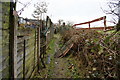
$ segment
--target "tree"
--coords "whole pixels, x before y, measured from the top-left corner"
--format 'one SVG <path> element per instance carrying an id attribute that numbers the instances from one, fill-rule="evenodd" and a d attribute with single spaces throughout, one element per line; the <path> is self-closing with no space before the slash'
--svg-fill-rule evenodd
<path id="1" fill-rule="evenodd" d="M 59 19 L 58 22 L 59 26 L 62 24 L 63 20 L 61 19 Z"/>
<path id="2" fill-rule="evenodd" d="M 47 14 L 47 3 L 45 2 L 36 2 L 38 3 L 34 4 L 35 9 L 32 15 L 34 18 L 42 19 L 42 17 L 46 12 Z"/>
<path id="3" fill-rule="evenodd" d="M 120 29 L 120 2 L 119 0 L 118 7 L 118 15 L 119 13 L 118 18 L 119 16 L 117 28 L 118 32 Z"/>
<path id="4" fill-rule="evenodd" d="M 109 6 L 109 10 L 106 11 L 107 14 L 111 14 L 117 17 L 116 31 L 120 31 L 120 1 L 118 0 L 111 0 L 109 3 L 108 8 Z M 116 61 L 116 72 L 118 80 L 120 80 L 120 54 L 117 54 Z M 118 40 L 118 44 L 119 46 L 119 42 Z M 116 39 L 116 41 L 117 41 L 117 40 Z M 118 51 L 118 53 L 119 53 L 119 52 Z"/>
<path id="5" fill-rule="evenodd" d="M 15 0 L 15 3 L 19 4 L 18 3 L 23 5 L 23 7 L 19 10 L 17 11 L 18 15 L 21 15 L 25 8 L 29 6 L 30 5 L 32 0 L 26 3 L 23 3 L 17 0 Z M 16 6 L 16 5 L 15 4 L 15 6 Z"/>
<path id="6" fill-rule="evenodd" d="M 117 24 L 116 26 L 116 30 L 119 31 L 120 29 L 120 1 L 118 0 L 110 0 L 110 2 L 108 2 L 108 5 L 109 9 L 108 10 L 104 10 L 104 11 L 106 14 L 110 14 L 114 16 L 112 23 Z"/>

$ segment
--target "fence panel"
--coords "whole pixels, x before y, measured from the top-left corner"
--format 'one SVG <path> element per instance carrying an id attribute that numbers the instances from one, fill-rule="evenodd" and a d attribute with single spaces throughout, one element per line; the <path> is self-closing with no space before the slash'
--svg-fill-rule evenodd
<path id="1" fill-rule="evenodd" d="M 17 76 L 18 78 L 22 78 L 23 76 L 23 61 L 24 57 L 23 59 L 24 53 L 24 37 L 22 37 L 18 36 L 17 39 L 17 67 L 18 65 L 17 72 Z"/>
<path id="2" fill-rule="evenodd" d="M 34 60 L 35 62 L 34 57 L 34 53 L 36 56 L 35 51 L 35 45 L 34 47 L 35 41 L 35 33 L 34 30 L 32 35 L 31 33 L 31 37 L 30 35 L 28 39 L 26 39 L 26 45 L 25 46 L 26 50 L 25 48 L 26 51 L 25 64 L 26 65 L 25 68 L 26 72 L 26 77 L 29 77 L 31 74 L 34 68 L 34 62 L 35 64 Z M 26 69 L 28 69 L 30 70 L 26 70 Z M 28 72 L 27 73 L 27 71 L 28 71 Z"/>
<path id="3" fill-rule="evenodd" d="M 0 65 L 0 71 L 1 77 L 0 78 L 8 78 L 9 76 L 9 11 L 10 7 L 9 9 L 10 4 L 8 3 L 0 3 L 0 8 L 1 6 L 0 10 L 1 8 L 0 13 L 0 25 L 1 23 L 0 30 L 0 34 L 1 32 L 0 37 L 0 43 L 1 47 L 0 47 L 2 50 L 1 49 L 2 52 L 0 54 L 0 59 L 2 59 L 0 62 L 1 67 Z"/>
<path id="4" fill-rule="evenodd" d="M 26 29 L 26 30 L 24 29 L 22 30 L 18 30 L 18 34 L 17 45 L 17 77 L 19 78 L 23 77 L 25 78 L 29 78 L 31 75 L 34 69 L 37 65 L 37 61 L 36 57 L 37 59 L 36 55 L 37 57 L 36 51 L 37 53 L 36 49 L 37 51 L 36 47 L 37 49 L 36 44 L 36 36 L 35 38 L 36 33 L 35 29 Z"/>

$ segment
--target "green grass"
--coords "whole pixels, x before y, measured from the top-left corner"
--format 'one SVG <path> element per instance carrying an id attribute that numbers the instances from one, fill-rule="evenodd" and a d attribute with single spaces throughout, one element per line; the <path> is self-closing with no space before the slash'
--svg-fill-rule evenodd
<path id="1" fill-rule="evenodd" d="M 52 40 L 51 41 L 48 46 L 50 48 L 45 52 L 48 54 L 53 54 L 54 53 L 55 43 L 54 45 L 55 39 L 54 39 Z"/>
<path id="2" fill-rule="evenodd" d="M 101 33 L 105 33 L 104 32 L 103 30 L 97 30 L 97 32 Z"/>
<path id="3" fill-rule="evenodd" d="M 115 32 L 117 30 L 110 30 L 112 31 L 108 31 L 105 33 L 111 34 Z"/>
<path id="4" fill-rule="evenodd" d="M 105 33 L 110 34 L 116 31 L 117 30 L 112 30 L 105 32 L 102 30 L 97 30 L 97 32 L 104 34 Z"/>
<path id="5" fill-rule="evenodd" d="M 35 73 L 37 74 L 33 77 L 36 78 L 51 78 L 52 74 L 53 74 L 54 64 L 54 57 L 55 49 L 54 51 L 55 47 L 55 43 L 56 39 L 54 38 L 53 38 L 48 45 L 48 50 L 47 48 L 45 57 L 44 61 L 45 59 L 46 68 L 40 70 L 40 75 L 39 73 Z M 48 64 L 46 64 L 48 60 L 48 56 L 50 56 L 50 63 Z"/>

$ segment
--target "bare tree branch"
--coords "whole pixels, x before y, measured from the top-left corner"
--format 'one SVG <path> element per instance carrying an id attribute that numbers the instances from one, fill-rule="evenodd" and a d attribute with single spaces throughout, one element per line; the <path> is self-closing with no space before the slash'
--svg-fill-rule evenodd
<path id="1" fill-rule="evenodd" d="M 119 30 L 120 20 L 120 1 L 118 0 L 110 0 L 110 2 L 108 2 L 108 10 L 104 10 L 101 8 L 103 12 L 109 15 L 113 15 L 115 17 L 113 18 L 112 19 L 112 20 L 108 22 L 110 22 L 116 24 L 117 28 L 116 26 L 116 30 Z"/>
<path id="2" fill-rule="evenodd" d="M 17 0 L 17 2 L 23 5 L 23 9 L 22 7 L 18 12 L 17 10 L 18 15 L 22 15 L 21 14 L 24 10 L 24 9 L 30 5 L 32 0 L 29 2 L 28 2 L 25 4 Z"/>
<path id="3" fill-rule="evenodd" d="M 46 12 L 47 14 L 47 3 L 45 2 L 41 2 L 34 4 L 35 9 L 32 15 L 35 19 L 37 17 L 38 19 L 38 17 L 42 19 L 42 14 L 43 16 Z"/>

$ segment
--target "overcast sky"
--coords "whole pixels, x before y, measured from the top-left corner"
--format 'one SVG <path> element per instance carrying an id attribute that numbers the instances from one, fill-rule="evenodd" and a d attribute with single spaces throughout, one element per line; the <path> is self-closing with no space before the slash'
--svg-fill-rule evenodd
<path id="1" fill-rule="evenodd" d="M 74 22 L 75 23 L 79 23 L 88 21 L 104 16 L 106 16 L 106 14 L 102 11 L 101 6 L 104 9 L 108 8 L 106 7 L 107 3 L 107 0 L 32 0 L 31 4 L 26 8 L 25 9 L 20 16 L 24 17 L 24 18 L 28 17 L 26 18 L 32 18 L 31 14 L 33 13 L 34 8 L 34 4 L 37 2 L 44 1 L 48 3 L 48 10 L 47 15 L 50 16 L 50 17 L 54 23 L 57 23 L 59 19 L 63 19 L 65 22 L 70 21 Z M 23 7 L 22 4 L 18 3 L 17 6 L 17 10 L 19 10 Z M 18 0 L 24 3 L 26 3 L 30 1 L 31 0 Z M 100 24 L 104 22 L 102 21 L 98 22 L 98 25 L 102 26 Z M 108 22 L 110 19 L 110 18 L 108 15 L 107 18 Z M 111 25 L 109 22 L 108 25 Z"/>

